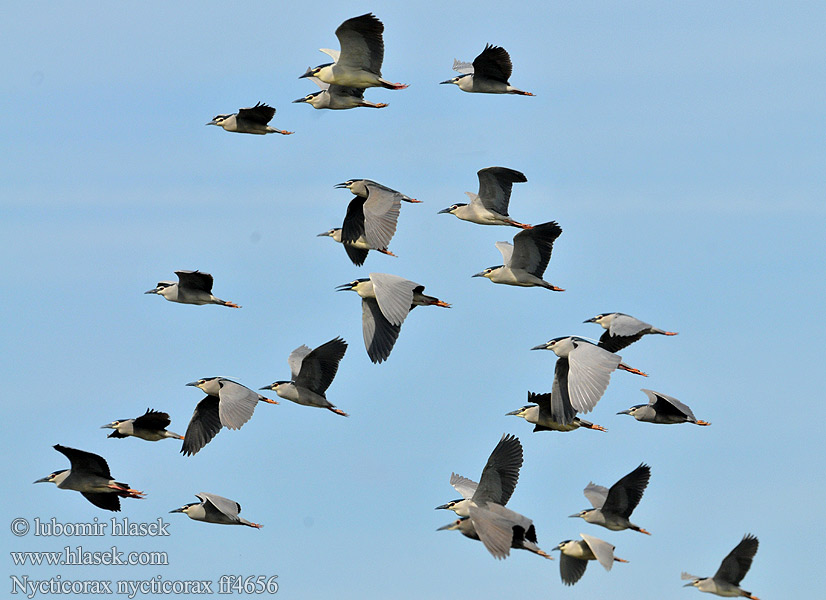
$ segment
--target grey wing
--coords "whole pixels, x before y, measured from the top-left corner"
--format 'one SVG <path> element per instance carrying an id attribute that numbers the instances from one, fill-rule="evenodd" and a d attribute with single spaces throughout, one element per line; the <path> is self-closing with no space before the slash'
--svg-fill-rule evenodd
<path id="1" fill-rule="evenodd" d="M 473 64 L 474 72 L 475 76 L 481 77 L 501 82 L 507 84 L 512 72 L 512 64 L 508 53 L 503 48 L 487 44 L 484 50 L 474 59 Z"/>
<path id="2" fill-rule="evenodd" d="M 629 315 L 623 314 L 619 314 L 614 318 L 609 327 L 609 331 L 612 335 L 623 336 L 633 336 L 651 329 L 651 325 Z"/>
<path id="3" fill-rule="evenodd" d="M 341 65 L 356 69 L 365 69 L 380 76 L 384 50 L 382 35 L 384 27 L 380 20 L 371 13 L 363 15 L 346 20 L 337 28 L 335 33 L 340 42 L 341 52 L 336 62 Z"/>
<path id="4" fill-rule="evenodd" d="M 111 479 L 110 471 L 106 460 L 101 456 L 88 452 L 72 448 L 62 446 L 58 444 L 53 446 L 55 450 L 65 455 L 70 461 L 72 471 L 83 472 Z"/>
<path id="5" fill-rule="evenodd" d="M 477 506 L 472 504 L 469 508 L 470 516 L 473 525 L 480 539 L 491 554 L 498 559 L 502 559 L 508 556 L 513 540 L 513 526 L 519 526 L 527 531 L 532 524 L 530 519 L 497 504 L 490 503 L 483 506 Z"/>
<path id="6" fill-rule="evenodd" d="M 222 424 L 229 429 L 240 429 L 251 418 L 259 400 L 259 394 L 241 385 L 229 380 L 222 380 L 220 384 L 219 397 L 219 417 Z"/>
<path id="7" fill-rule="evenodd" d="M 511 261 L 514 248 L 512 243 L 500 241 L 495 243 L 496 248 L 499 250 L 502 255 L 503 259 L 503 265 L 510 266 Z"/>
<path id="8" fill-rule="evenodd" d="M 201 272 L 196 270 L 197 271 L 174 271 L 179 280 L 179 285 L 182 287 L 201 290 L 210 294 L 213 286 L 213 278 L 211 274 Z"/>
<path id="9" fill-rule="evenodd" d="M 238 113 L 238 118 L 255 122 L 262 125 L 266 125 L 273 117 L 276 111 L 276 109 L 263 103 L 259 102 L 253 107 L 240 109 Z"/>
<path id="10" fill-rule="evenodd" d="M 577 412 L 586 413 L 591 411 L 596 405 L 604 393 L 609 383 L 611 374 L 617 367 L 621 361 L 621 357 L 587 342 L 575 342 L 576 348 L 568 355 L 568 388 L 571 404 Z"/>
<path id="11" fill-rule="evenodd" d="M 514 249 L 511 263 L 507 266 L 524 270 L 536 276 L 541 278 L 546 269 L 552 253 L 553 244 L 562 232 L 558 224 L 552 221 L 535 226 L 531 229 L 521 231 L 514 236 Z"/>
<path id="12" fill-rule="evenodd" d="M 465 61 L 460 61 L 454 58 L 453 66 L 452 69 L 460 73 L 465 74 L 472 74 L 474 71 L 473 64 Z"/>
<path id="13" fill-rule="evenodd" d="M 656 412 L 678 416 L 682 415 L 687 417 L 692 421 L 696 421 L 693 411 L 686 405 L 672 397 L 649 389 L 641 389 L 649 399 L 649 404 L 653 406 Z"/>
<path id="14" fill-rule="evenodd" d="M 166 413 L 147 409 L 146 413 L 133 421 L 133 425 L 138 428 L 157 430 L 165 429 L 171 422 L 169 415 Z"/>
<path id="15" fill-rule="evenodd" d="M 595 537 L 581 533 L 580 535 L 591 550 L 600 564 L 608 571 L 610 571 L 613 565 L 614 559 L 614 546 L 605 541 Z"/>
<path id="16" fill-rule="evenodd" d="M 602 508 L 605 502 L 609 492 L 608 488 L 589 482 L 583 492 L 588 500 L 594 508 Z"/>
<path id="17" fill-rule="evenodd" d="M 566 585 L 572 585 L 580 580 L 587 568 L 587 561 L 561 553 L 560 560 L 560 573 L 562 581 Z"/>
<path id="18" fill-rule="evenodd" d="M 301 371 L 302 363 L 307 355 L 311 353 L 312 349 L 305 345 L 302 345 L 294 350 L 289 356 L 287 360 L 291 371 L 292 380 L 295 381 Z"/>
<path id="19" fill-rule="evenodd" d="M 222 426 L 219 416 L 219 399 L 213 396 L 207 395 L 196 406 L 186 431 L 181 451 L 185 456 L 194 455 L 216 436 Z"/>
<path id="20" fill-rule="evenodd" d="M 739 544 L 724 558 L 718 570 L 712 578 L 725 581 L 738 586 L 743 578 L 747 573 L 758 548 L 759 543 L 756 537 L 750 534 L 746 534 Z"/>
<path id="21" fill-rule="evenodd" d="M 642 464 L 618 481 L 610 488 L 602 511 L 618 514 L 628 519 L 639 503 L 649 482 L 650 476 L 650 466 Z"/>
<path id="22" fill-rule="evenodd" d="M 476 504 L 493 503 L 503 505 L 507 504 L 518 482 L 519 472 L 523 462 L 523 450 L 519 439 L 512 435 L 504 434 L 490 455 L 480 477 L 479 484 L 473 496 L 473 500 Z"/>
<path id="23" fill-rule="evenodd" d="M 387 247 L 395 233 L 401 205 L 401 194 L 367 183 L 368 196 L 363 205 L 364 223 L 364 234 L 367 241 L 373 248 L 382 249 Z"/>
<path id="24" fill-rule="evenodd" d="M 195 496 L 205 503 L 205 510 L 209 510 L 208 505 L 212 505 L 218 511 L 226 517 L 232 519 L 236 519 L 241 510 L 240 504 L 234 501 L 214 494 L 202 492 Z"/>
<path id="25" fill-rule="evenodd" d="M 298 375 L 294 379 L 296 385 L 306 388 L 322 396 L 332 382 L 337 372 L 338 367 L 347 349 L 347 343 L 342 339 L 337 337 L 318 347 L 304 356 Z"/>
<path id="26" fill-rule="evenodd" d="M 373 284 L 377 302 L 383 314 L 391 324 L 400 326 L 410 311 L 413 303 L 414 290 L 419 284 L 394 275 L 379 273 L 369 273 L 370 278 Z"/>
<path id="27" fill-rule="evenodd" d="M 364 89 L 333 84 L 329 86 L 328 93 L 334 97 L 353 97 L 363 101 L 364 93 Z"/>
<path id="28" fill-rule="evenodd" d="M 577 412 L 572 405 L 571 400 L 571 395 L 569 391 L 569 359 L 562 357 L 557 359 L 555 367 L 551 398 L 551 416 L 557 422 L 563 425 L 569 424 L 574 418 Z"/>
<path id="29" fill-rule="evenodd" d="M 395 325 L 389 322 L 382 312 L 376 300 L 371 298 L 363 298 L 362 303 L 363 314 L 362 315 L 363 335 L 365 346 L 369 357 L 373 363 L 380 363 L 387 359 L 392 350 L 400 332 L 400 325 Z"/>
<path id="30" fill-rule="evenodd" d="M 503 167 L 489 167 L 478 171 L 479 187 L 478 198 L 484 207 L 505 216 L 508 216 L 508 206 L 513 183 L 527 181 L 524 174 L 515 170 Z"/>
<path id="31" fill-rule="evenodd" d="M 462 496 L 464 498 L 468 500 L 472 498 L 478 486 L 477 483 L 469 479 L 454 473 L 451 473 L 450 483 Z"/>
<path id="32" fill-rule="evenodd" d="M 313 81 L 321 90 L 329 90 L 332 86 L 322 81 L 316 77 L 313 76 L 308 78 Z M 327 52 L 327 49 L 322 49 L 322 52 L 328 53 L 331 52 L 336 52 L 336 56 L 332 58 L 334 61 L 337 60 L 338 52 L 330 50 L 331 51 Z M 308 70 L 312 71 L 312 67 L 309 67 Z"/>

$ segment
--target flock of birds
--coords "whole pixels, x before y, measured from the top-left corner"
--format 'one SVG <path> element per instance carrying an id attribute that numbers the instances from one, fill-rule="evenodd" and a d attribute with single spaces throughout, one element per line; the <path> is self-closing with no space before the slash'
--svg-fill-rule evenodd
<path id="1" fill-rule="evenodd" d="M 581 428 L 605 431 L 602 427 L 578 417 L 593 410 L 605 392 L 613 372 L 618 369 L 645 376 L 643 372 L 625 364 L 617 353 L 648 334 L 675 335 L 624 313 L 604 313 L 584 322 L 598 324 L 605 330 L 597 343 L 577 336 L 556 337 L 531 349 L 552 351 L 557 356 L 551 393 L 528 393 L 529 404 L 509 413 L 534 425 L 533 431 L 569 432 Z M 449 482 L 462 497 L 437 507 L 454 511 L 459 518 L 439 530 L 456 530 L 481 543 L 497 559 L 508 557 L 511 548 L 527 550 L 546 559 L 553 558 L 537 545 L 536 529 L 531 519 L 505 507 L 516 487 L 523 460 L 522 445 L 516 436 L 505 434 L 493 450 L 477 483 L 454 473 Z M 513 183 L 527 182 L 524 173 L 496 165 L 478 171 L 479 193 L 468 193 L 469 203 L 457 203 L 439 212 L 476 224 L 518 227 L 512 243 L 496 242 L 504 263 L 474 274 L 499 284 L 564 291 L 542 279 L 561 229 L 554 220 L 533 226 L 512 219 L 508 212 Z M 371 13 L 346 20 L 335 30 L 342 50 L 321 49 L 334 61 L 309 69 L 300 77 L 313 79 L 321 89 L 294 102 L 305 102 L 317 109 L 381 108 L 388 105 L 364 101 L 364 90 L 373 86 L 396 90 L 408 87 L 382 79 L 383 23 Z M 196 454 L 224 428 L 239 429 L 249 421 L 259 403 L 279 403 L 225 377 L 210 377 L 187 383 L 207 394 L 197 404 L 184 436 L 168 431 L 169 414 L 149 409 L 140 417 L 114 421 L 102 427 L 112 429 L 111 438 L 135 437 L 152 442 L 168 438 L 182 440 L 181 452 L 187 457 Z M 362 331 L 367 354 L 374 364 L 387 360 L 399 336 L 402 324 L 415 306 L 451 307 L 447 302 L 424 294 L 424 286 L 395 275 L 376 272 L 337 287 L 341 291 L 355 291 L 362 299 Z M 352 179 L 334 186 L 353 192 L 341 227 L 320 233 L 341 244 L 353 264 L 361 267 L 371 250 L 395 257 L 388 247 L 396 230 L 402 202 L 418 204 L 417 200 L 369 179 Z M 325 409 L 344 417 L 348 416 L 325 397 L 348 347 L 339 336 L 313 349 L 303 344 L 288 356 L 291 378 L 260 387 L 297 404 Z M 55 483 L 59 488 L 78 491 L 96 507 L 119 512 L 121 498 L 142 498 L 144 493 L 114 479 L 104 458 L 86 451 L 55 445 L 72 465 L 37 481 Z M 651 468 L 642 464 L 607 488 L 590 482 L 583 492 L 592 506 L 571 516 L 613 531 L 629 530 L 651 534 L 629 520 L 650 481 Z M 457 85 L 462 92 L 531 95 L 508 84 L 512 69 L 509 54 L 501 47 L 487 45 L 472 63 L 453 61 L 459 76 L 440 83 Z M 748 533 L 723 561 L 715 575 L 703 578 L 683 573 L 688 585 L 720 596 L 757 598 L 738 586 L 750 568 L 759 540 Z M 595 560 L 609 571 L 615 562 L 629 562 L 614 555 L 614 545 L 582 532 L 580 540 L 565 540 L 552 549 L 560 551 L 560 576 L 565 585 L 573 585 L 583 576 L 589 560 Z M 241 307 L 212 295 L 213 277 L 201 271 L 176 270 L 178 281 L 162 281 L 146 293 L 184 304 Z M 643 389 L 649 401 L 620 412 L 649 423 L 710 425 L 679 400 L 659 392 Z M 262 527 L 240 517 L 239 503 L 204 491 L 196 495 L 200 501 L 172 510 L 204 522 Z M 210 123 L 231 132 L 255 134 L 292 133 L 269 126 L 276 109 L 261 103 L 231 115 L 217 115 Z"/>

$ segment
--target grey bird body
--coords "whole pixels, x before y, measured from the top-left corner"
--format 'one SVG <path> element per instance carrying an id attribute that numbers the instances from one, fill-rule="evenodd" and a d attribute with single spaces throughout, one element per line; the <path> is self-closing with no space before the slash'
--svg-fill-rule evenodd
<path id="1" fill-rule="evenodd" d="M 172 302 L 197 305 L 214 304 L 235 308 L 241 308 L 237 304 L 219 299 L 212 294 L 213 278 L 211 274 L 198 271 L 180 270 L 174 272 L 178 277 L 179 282 L 162 281 L 157 284 L 156 288 L 146 291 L 145 294 L 157 294 Z"/>
<path id="2" fill-rule="evenodd" d="M 709 422 L 697 419 L 690 408 L 675 398 L 649 389 L 641 389 L 649 399 L 649 404 L 637 405 L 616 414 L 627 414 L 634 417 L 637 421 L 659 424 L 673 424 L 690 423 L 702 426 L 709 426 Z"/>
<path id="3" fill-rule="evenodd" d="M 454 60 L 453 69 L 462 74 L 449 80 L 439 82 L 443 84 L 456 84 L 460 90 L 471 93 L 510 94 L 533 96 L 534 94 L 516 88 L 510 85 L 509 81 L 512 71 L 512 63 L 509 55 L 506 50 L 500 47 L 487 44 L 485 48 L 474 60 L 472 64 Z"/>
<path id="4" fill-rule="evenodd" d="M 507 225 L 531 230 L 532 226 L 517 222 L 510 218 L 508 214 L 508 209 L 513 183 L 519 183 L 528 181 L 523 173 L 504 167 L 488 167 L 477 172 L 479 183 L 479 189 L 478 194 L 466 192 L 471 202 L 464 204 L 455 204 L 438 212 L 441 214 L 452 214 L 462 220 L 484 225 Z"/>
<path id="5" fill-rule="evenodd" d="M 274 404 L 278 402 L 265 397 L 242 385 L 222 377 L 213 377 L 198 380 L 185 385 L 199 388 L 207 394 L 196 406 L 184 437 L 181 452 L 187 456 L 195 454 L 217 435 L 221 428 L 240 429 L 252 416 L 259 401 Z"/>
<path id="6" fill-rule="evenodd" d="M 487 268 L 481 272 L 477 273 L 472 277 L 486 277 L 494 283 L 524 287 L 541 287 L 555 291 L 565 291 L 545 281 L 543 277 L 551 256 L 554 241 L 558 238 L 562 231 L 557 222 L 548 222 L 520 232 L 513 237 L 513 245 L 506 242 L 496 242 L 496 246 L 503 256 L 504 264 Z"/>
<path id="7" fill-rule="evenodd" d="M 236 114 L 218 115 L 205 125 L 215 125 L 221 127 L 226 131 L 231 132 L 261 135 L 272 133 L 277 133 L 290 136 L 293 132 L 273 128 L 268 124 L 272 119 L 275 113 L 275 108 L 259 102 L 254 107 L 242 108 Z"/>
<path id="8" fill-rule="evenodd" d="M 118 420 L 101 427 L 115 430 L 107 437 L 114 438 L 136 437 L 149 441 L 157 441 L 168 438 L 184 440 L 183 436 L 166 430 L 171 421 L 167 413 L 147 409 L 144 415 L 133 419 Z"/>
<path id="9" fill-rule="evenodd" d="M 239 516 L 242 507 L 235 501 L 210 493 L 201 492 L 195 496 L 200 499 L 201 503 L 191 503 L 177 509 L 170 511 L 170 513 L 184 513 L 191 519 L 210 523 L 232 525 L 243 525 L 259 529 L 262 525 L 251 522 Z"/>
<path id="10" fill-rule="evenodd" d="M 642 463 L 633 471 L 616 482 L 610 489 L 596 485 L 592 482 L 585 488 L 584 493 L 594 508 L 581 511 L 570 517 L 580 517 L 589 523 L 598 525 L 614 531 L 629 529 L 649 535 L 649 532 L 630 522 L 629 517 L 639 503 L 650 478 L 650 467 Z"/>
<path id="11" fill-rule="evenodd" d="M 421 201 L 410 197 L 396 190 L 375 181 L 367 179 L 350 179 L 346 181 L 335 185 L 336 188 L 344 188 L 348 189 L 355 195 L 363 198 L 367 198 L 371 187 L 393 194 L 399 194 L 400 200 L 410 203 L 421 203 Z"/>
<path id="12" fill-rule="evenodd" d="M 551 431 L 570 432 L 582 427 L 595 430 L 606 431 L 604 427 L 579 418 L 575 416 L 568 424 L 561 423 L 559 417 L 554 415 L 554 411 L 551 393 L 539 394 L 528 392 L 528 401 L 537 404 L 527 405 L 506 414 L 506 416 L 517 416 L 535 425 L 533 432 L 544 431 Z"/>
<path id="13" fill-rule="evenodd" d="M 392 89 L 405 89 L 407 85 L 392 83 L 382 78 L 381 69 L 384 53 L 383 33 L 384 27 L 381 21 L 371 13 L 345 20 L 337 29 L 335 33 L 339 41 L 341 50 L 320 49 L 333 59 L 334 63 L 327 63 L 307 70 L 301 77 L 315 77 L 327 84 L 358 88 L 381 87 Z"/>
<path id="14" fill-rule="evenodd" d="M 434 297 L 423 294 L 424 286 L 394 275 L 379 273 L 370 273 L 369 278 L 358 279 L 337 287 L 338 291 L 355 291 L 362 299 L 362 321 L 364 342 L 368 355 L 372 362 L 379 363 L 387 359 L 398 337 L 401 326 L 408 314 L 415 306 L 432 305 L 448 308 L 450 305 Z"/>
<path id="15" fill-rule="evenodd" d="M 99 508 L 116 512 L 120 511 L 120 497 L 127 498 L 142 498 L 144 493 L 133 489 L 126 483 L 117 482 L 112 478 L 107 462 L 101 456 L 88 452 L 55 444 L 54 449 L 63 454 L 70 460 L 71 465 L 70 469 L 54 472 L 48 476 L 38 480 L 33 483 L 48 482 L 55 483 L 58 488 L 76 491 L 80 492 L 86 499 Z"/>
<path id="16" fill-rule="evenodd" d="M 701 591 L 724 597 L 744 597 L 754 600 L 760 600 L 749 592 L 739 587 L 742 580 L 750 569 L 754 557 L 757 551 L 759 543 L 757 538 L 750 534 L 746 534 L 741 541 L 724 559 L 713 577 L 702 578 L 683 572 L 681 576 L 682 580 L 692 580 L 683 587 L 693 586 Z"/>
<path id="17" fill-rule="evenodd" d="M 350 87 L 325 83 L 316 77 L 310 77 L 321 89 L 293 101 L 293 103 L 306 103 L 317 109 L 343 110 L 361 107 L 382 108 L 389 106 L 385 103 L 372 103 L 364 100 L 364 88 Z"/>
<path id="18" fill-rule="evenodd" d="M 611 352 L 617 352 L 638 340 L 645 334 L 659 334 L 669 336 L 677 335 L 677 332 L 671 332 L 660 329 L 624 313 L 603 313 L 585 321 L 585 323 L 596 323 L 600 325 L 606 330 L 600 338 L 599 346 Z"/>
<path id="19" fill-rule="evenodd" d="M 565 425 L 572 421 L 577 412 L 586 413 L 593 409 L 604 393 L 610 381 L 611 373 L 619 367 L 642 375 L 641 372 L 622 363 L 620 356 L 607 351 L 587 340 L 576 336 L 553 338 L 546 343 L 534 347 L 530 350 L 552 350 L 558 357 L 555 365 L 551 404 L 556 420 Z"/>
<path id="20" fill-rule="evenodd" d="M 561 550 L 560 565 L 560 574 L 564 585 L 573 585 L 583 576 L 589 560 L 596 560 L 608 571 L 612 570 L 613 562 L 629 562 L 614 556 L 614 546 L 598 538 L 581 533 L 582 540 L 566 540 L 551 550 Z"/>
<path id="21" fill-rule="evenodd" d="M 337 372 L 339 364 L 347 349 L 347 344 L 342 338 L 335 338 L 312 350 L 304 345 L 297 348 L 291 353 L 288 359 L 292 374 L 292 381 L 277 381 L 261 389 L 267 389 L 275 391 L 280 397 L 305 406 L 324 408 L 342 416 L 349 416 L 328 401 L 325 394 L 327 389 L 332 382 Z"/>

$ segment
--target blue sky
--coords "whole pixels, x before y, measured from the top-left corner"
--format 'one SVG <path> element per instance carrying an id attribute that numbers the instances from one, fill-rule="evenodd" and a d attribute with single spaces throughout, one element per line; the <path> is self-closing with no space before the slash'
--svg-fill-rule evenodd
<path id="1" fill-rule="evenodd" d="M 763 599 L 787 596 L 790 573 L 800 597 L 820 590 L 824 482 L 823 434 L 824 140 L 826 11 L 820 3 L 528 3 L 507 9 L 495 2 L 175 4 L 149 2 L 137 7 L 85 3 L 7 6 L 1 38 L 3 123 L 0 210 L 6 415 L 3 514 L 71 523 L 110 518 L 75 494 L 29 483 L 68 464 L 51 446 L 58 443 L 104 455 L 115 477 L 147 492 L 145 501 L 124 500 L 121 517 L 172 523 L 167 539 L 2 537 L 9 551 L 73 548 L 168 551 L 169 567 L 15 568 L 6 554 L 7 574 L 43 579 L 216 579 L 220 574 L 279 575 L 280 595 L 297 598 L 590 597 L 597 593 L 644 600 L 697 595 L 681 588 L 681 570 L 709 576 L 746 531 L 759 536 L 761 546 L 743 586 Z M 183 432 L 201 393 L 183 384 L 221 373 L 255 389 L 288 376 L 287 355 L 301 343 L 314 347 L 340 334 L 351 344 L 327 396 L 351 418 L 290 404 L 260 406 L 242 431 L 223 431 L 195 457 L 184 458 L 173 441 L 109 440 L 99 425 L 153 408 L 171 413 L 173 431 Z M 434 531 L 453 515 L 432 508 L 457 496 L 447 482 L 452 470 L 475 479 L 504 431 L 521 438 L 526 458 L 510 507 L 532 518 L 544 550 L 584 532 L 609 540 L 629 563 L 607 573 L 593 564 L 574 588 L 561 586 L 557 564 L 517 550 L 502 563 L 459 533 Z M 615 309 L 681 334 L 645 339 L 621 353 L 626 362 L 651 374 L 648 380 L 620 371 L 589 418 L 609 431 L 533 434 L 526 423 L 504 414 L 525 404 L 527 391 L 550 391 L 554 355 L 527 349 L 552 337 L 573 334 L 596 338 L 603 330 L 582 320 Z M 563 229 L 545 278 L 566 292 L 500 287 L 469 276 L 500 261 L 494 242 L 511 239 L 516 229 L 477 226 L 435 213 L 477 189 L 476 170 L 496 164 L 524 171 L 529 182 L 514 186 L 510 215 L 523 222 L 558 221 Z M 344 19 L 370 11 L 385 23 L 385 78 L 411 84 L 407 91 L 367 90 L 367 100 L 391 104 L 383 110 L 318 111 L 292 102 L 315 88 L 297 76 L 327 59 L 316 48 L 337 46 L 333 31 Z M 359 299 L 333 288 L 375 270 L 415 280 L 454 308 L 419 308 L 410 315 L 387 364 L 371 365 L 362 346 Z M 341 224 L 349 194 L 332 186 L 351 177 L 369 177 L 424 201 L 403 207 L 390 258 L 372 252 L 363 269 L 352 267 L 339 245 L 316 234 Z M 588 505 L 581 491 L 590 480 L 608 486 L 642 462 L 651 464 L 653 478 L 633 519 L 653 536 L 604 530 L 566 517 Z M 506 47 L 515 63 L 511 84 L 535 93 L 536 98 L 472 95 L 437 83 L 451 77 L 452 59 L 472 60 L 488 42 Z M 143 293 L 178 269 L 200 269 L 214 274 L 216 296 L 242 304 L 242 310 L 172 304 Z M 642 386 L 678 397 L 712 427 L 645 425 L 614 413 L 644 401 Z M 211 526 L 168 513 L 202 490 L 235 499 L 262 529 Z M 297 132 L 289 137 L 234 135 L 203 123 L 261 100 L 277 107 L 274 126 Z"/>

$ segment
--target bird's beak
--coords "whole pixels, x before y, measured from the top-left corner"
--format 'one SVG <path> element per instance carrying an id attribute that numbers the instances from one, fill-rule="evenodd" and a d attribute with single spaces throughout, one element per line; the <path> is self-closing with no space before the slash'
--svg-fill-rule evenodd
<path id="1" fill-rule="evenodd" d="M 435 507 L 436 510 L 443 509 L 448 509 L 450 503 L 448 503 Z"/>
<path id="2" fill-rule="evenodd" d="M 683 588 L 684 587 L 690 587 L 694 586 L 694 582 L 689 582 L 691 583 L 684 584 Z"/>
<path id="3" fill-rule="evenodd" d="M 596 318 L 595 317 L 587 320 L 583 321 L 583 323 L 591 323 L 596 322 Z"/>
<path id="4" fill-rule="evenodd" d="M 448 215 L 451 211 L 451 207 L 438 211 L 437 215 L 438 214 L 443 214 L 448 213 Z"/>
<path id="5" fill-rule="evenodd" d="M 551 551 L 561 550 L 560 545 L 557 545 L 557 546 L 551 549 Z"/>
<path id="6" fill-rule="evenodd" d="M 453 523 L 451 523 L 437 529 L 436 531 L 447 530 L 448 530 L 452 527 Z"/>
<path id="7" fill-rule="evenodd" d="M 531 348 L 530 350 L 542 350 L 547 349 L 547 343 L 543 344 L 541 344 L 537 346 Z"/>
<path id="8" fill-rule="evenodd" d="M 336 287 L 336 291 L 347 291 L 352 290 L 352 286 L 348 283 L 349 284 L 343 284 Z"/>
<path id="9" fill-rule="evenodd" d="M 271 384 L 269 385 L 258 389 L 261 390 L 273 390 L 273 384 Z"/>
<path id="10" fill-rule="evenodd" d="M 198 381 L 193 381 L 195 382 L 190 382 L 184 385 L 188 386 L 197 387 L 198 387 Z"/>
<path id="11" fill-rule="evenodd" d="M 333 187 L 337 189 L 348 188 L 348 184 L 346 183 L 338 183 L 333 186 Z"/>
<path id="12" fill-rule="evenodd" d="M 309 67 L 308 67 L 307 71 L 302 75 L 298 78 L 303 78 L 312 77 L 313 75 L 313 68 Z"/>
<path id="13" fill-rule="evenodd" d="M 325 232 L 318 234 L 317 233 L 317 237 L 321 237 L 330 236 L 329 231 L 325 231 Z"/>
<path id="14" fill-rule="evenodd" d="M 619 415 L 626 414 L 626 415 L 630 415 L 630 409 L 626 409 L 626 410 L 621 411 L 615 414 Z"/>
<path id="15" fill-rule="evenodd" d="M 580 517 L 580 516 L 579 512 L 578 514 L 569 515 L 569 518 L 575 518 Z"/>
<path id="16" fill-rule="evenodd" d="M 440 82 L 440 84 L 450 84 L 454 82 L 452 79 L 450 80 L 448 80 Z"/>
<path id="17" fill-rule="evenodd" d="M 482 272 L 477 273 L 473 275 L 471 276 L 473 277 L 484 277 L 484 271 Z"/>
<path id="18" fill-rule="evenodd" d="M 181 513 L 183 512 L 183 508 L 184 507 L 180 508 L 169 511 L 170 514 L 175 513 Z"/>
<path id="19" fill-rule="evenodd" d="M 99 428 L 104 428 L 104 429 L 108 428 L 111 429 L 115 429 L 115 425 L 110 423 L 102 426 Z"/>
<path id="20" fill-rule="evenodd" d="M 47 477 L 42 478 L 37 480 L 33 482 L 34 484 L 44 482 L 48 482 L 50 481 L 50 477 L 47 476 Z"/>
<path id="21" fill-rule="evenodd" d="M 214 120 L 211 121 L 205 124 L 205 126 L 214 125 L 218 125 L 216 121 Z"/>
<path id="22" fill-rule="evenodd" d="M 307 102 L 306 96 L 292 101 L 292 103 L 302 103 Z"/>
<path id="23" fill-rule="evenodd" d="M 156 287 L 156 288 L 144 292 L 144 294 L 156 294 L 159 292 L 159 288 Z"/>

